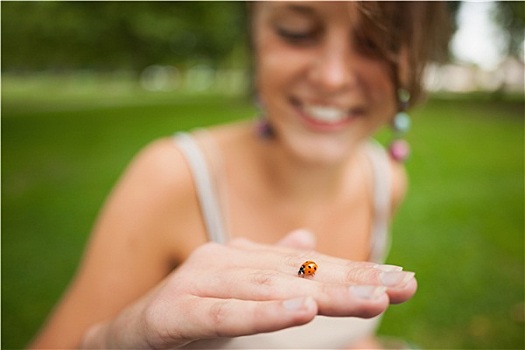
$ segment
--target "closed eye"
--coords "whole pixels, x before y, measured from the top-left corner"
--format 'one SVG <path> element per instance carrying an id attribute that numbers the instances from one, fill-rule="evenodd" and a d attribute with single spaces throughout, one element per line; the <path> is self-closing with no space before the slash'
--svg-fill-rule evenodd
<path id="1" fill-rule="evenodd" d="M 302 31 L 297 31 L 286 29 L 281 27 L 277 27 L 276 30 L 277 34 L 286 41 L 291 44 L 300 45 L 305 45 L 312 44 L 316 42 L 320 35 L 320 31 L 316 30 Z"/>

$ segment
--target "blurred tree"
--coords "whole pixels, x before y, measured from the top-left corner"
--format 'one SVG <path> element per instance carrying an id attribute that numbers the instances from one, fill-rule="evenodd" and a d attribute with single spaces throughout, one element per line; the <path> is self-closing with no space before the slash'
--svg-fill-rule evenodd
<path id="1" fill-rule="evenodd" d="M 139 71 L 151 64 L 171 64 L 182 65 L 200 61 L 216 65 L 233 56 L 240 57 L 239 48 L 244 46 L 246 40 L 245 3 L 238 1 L 159 2 L 155 1 L 125 2 L 93 2 L 59 1 L 29 2 L 4 1 L 0 3 L 2 12 L 1 31 L 2 71 L 51 69 L 56 70 L 79 69 L 130 69 Z M 524 2 L 498 1 L 495 20 L 508 34 L 508 52 L 516 56 L 520 51 L 524 36 L 525 17 Z M 461 2 L 448 1 L 451 18 L 455 19 Z M 458 26 L 453 20 L 453 31 Z"/>
<path id="2" fill-rule="evenodd" d="M 219 62 L 227 56 L 235 46 L 243 43 L 243 4 L 238 2 L 69 2 L 2 2 L 2 70 L 19 69 L 62 69 L 85 68 L 105 69 L 126 68 L 140 70 L 151 64 L 181 64 L 191 61 L 204 59 L 210 62 Z"/>
<path id="3" fill-rule="evenodd" d="M 507 40 L 506 47 L 508 55 L 515 57 L 522 61 L 524 60 L 523 53 L 524 48 L 523 48 L 525 37 L 525 2 L 521 1 L 498 1 L 494 17 L 495 22 L 507 33 Z"/>

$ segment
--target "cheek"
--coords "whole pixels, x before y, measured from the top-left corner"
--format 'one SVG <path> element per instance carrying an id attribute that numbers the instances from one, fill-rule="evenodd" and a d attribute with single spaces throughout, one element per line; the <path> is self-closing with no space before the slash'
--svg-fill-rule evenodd
<path id="1" fill-rule="evenodd" d="M 257 73 L 257 77 L 259 92 L 265 94 L 271 94 L 276 89 L 284 88 L 290 78 L 293 74 L 293 66 L 288 59 L 283 60 L 282 54 L 272 51 L 266 51 L 258 57 Z"/>
<path id="2" fill-rule="evenodd" d="M 377 64 L 369 69 L 369 73 L 366 77 L 365 82 L 365 89 L 368 99 L 374 107 L 379 115 L 384 119 L 389 119 L 396 113 L 397 109 L 396 93 L 387 68 L 382 65 Z"/>
<path id="3" fill-rule="evenodd" d="M 286 63 L 282 64 L 278 64 L 283 58 L 277 53 L 269 52 L 267 51 L 258 56 L 257 67 L 257 85 L 259 92 L 266 94 L 269 91 L 285 84 L 286 80 L 285 78 L 287 70 L 285 69 Z"/>
<path id="4" fill-rule="evenodd" d="M 305 68 L 307 66 L 308 56 L 305 52 L 287 47 L 274 38 L 262 38 L 256 54 L 256 86 L 259 93 L 269 98 L 274 95 L 277 95 L 278 91 L 289 87 L 304 74 Z"/>

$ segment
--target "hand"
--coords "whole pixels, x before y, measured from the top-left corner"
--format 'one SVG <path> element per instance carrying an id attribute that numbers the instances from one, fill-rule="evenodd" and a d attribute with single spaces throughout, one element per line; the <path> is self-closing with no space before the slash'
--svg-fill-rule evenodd
<path id="1" fill-rule="evenodd" d="M 234 337 L 278 330 L 307 323 L 317 314 L 331 316 L 373 317 L 385 311 L 389 303 L 404 302 L 413 296 L 417 285 L 412 272 L 402 272 L 400 267 L 363 262 L 355 262 L 323 255 L 311 250 L 315 243 L 306 231 L 294 231 L 275 246 L 254 243 L 245 239 L 237 239 L 226 245 L 208 243 L 198 248 L 183 264 L 164 280 L 154 291 L 125 311 L 112 322 L 95 327 L 86 338 L 86 345 L 95 345 L 94 339 L 104 339 L 112 341 L 97 343 L 103 347 L 129 347 L 174 348 L 199 339 L 221 337 Z M 314 277 L 298 278 L 297 273 L 300 265 L 307 260 L 315 260 L 320 267 Z"/>

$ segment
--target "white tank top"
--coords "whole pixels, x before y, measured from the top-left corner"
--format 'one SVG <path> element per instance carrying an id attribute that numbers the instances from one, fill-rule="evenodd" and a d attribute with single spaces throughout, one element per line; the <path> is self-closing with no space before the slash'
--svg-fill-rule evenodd
<path id="1" fill-rule="evenodd" d="M 358 340 L 373 335 L 379 324 L 380 316 L 370 319 L 365 319 L 349 317 L 334 317 L 316 316 L 312 321 L 304 325 L 273 332 L 233 338 L 222 338 L 196 341 L 184 347 L 190 349 L 344 349 L 349 347 Z M 192 135 L 187 133 L 176 133 L 174 140 L 186 159 L 193 176 L 202 213 L 209 239 L 214 242 L 225 243 L 228 237 L 221 209 L 217 186 L 209 161 L 202 148 Z M 374 177 L 374 186 L 373 197 L 374 209 L 370 247 L 370 260 L 379 263 L 384 262 L 390 245 L 388 230 L 391 196 L 391 179 L 389 159 L 384 149 L 378 143 L 370 141 L 366 147 L 366 154 L 371 166 Z"/>

